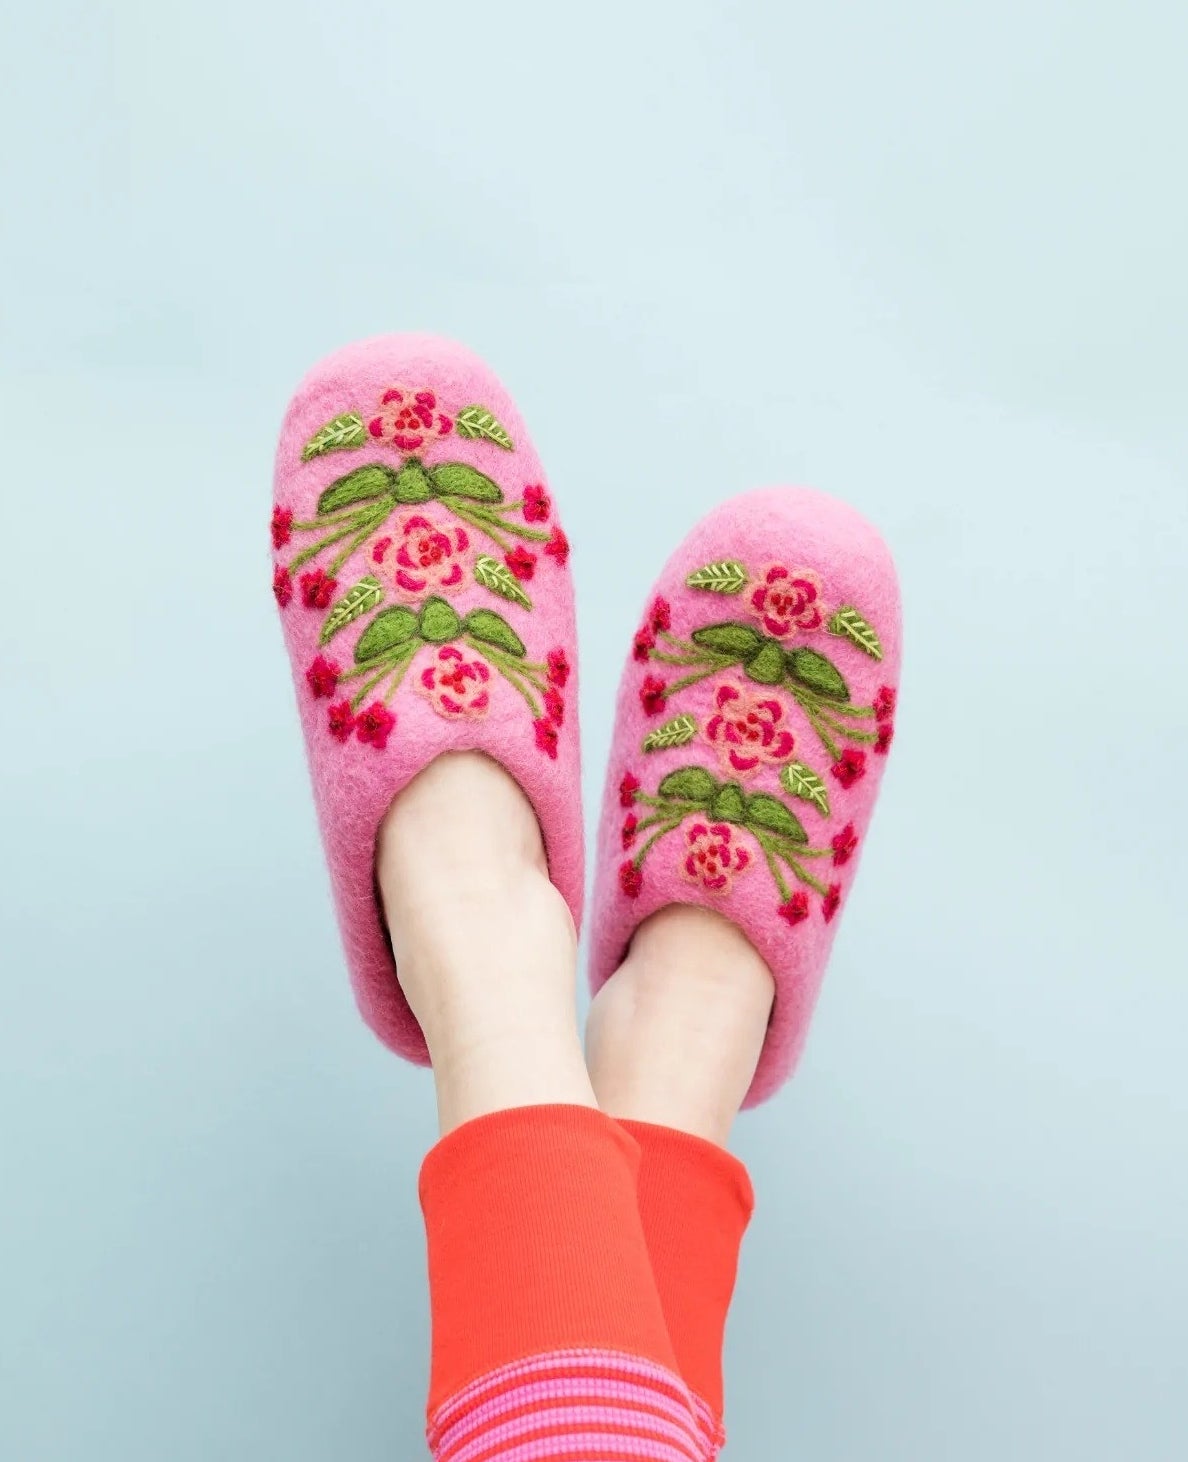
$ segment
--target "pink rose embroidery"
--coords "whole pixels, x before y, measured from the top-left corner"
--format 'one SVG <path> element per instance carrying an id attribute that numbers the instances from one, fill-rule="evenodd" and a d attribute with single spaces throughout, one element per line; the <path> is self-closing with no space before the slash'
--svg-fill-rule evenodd
<path id="1" fill-rule="evenodd" d="M 432 661 L 420 674 L 415 684 L 420 693 L 426 696 L 435 711 L 446 719 L 481 718 L 488 713 L 490 706 L 489 688 L 490 668 L 480 657 L 469 661 L 460 649 L 453 645 L 444 645 L 437 649 Z"/>
<path id="2" fill-rule="evenodd" d="M 734 840 L 739 836 L 737 829 L 728 824 L 696 821 L 686 829 L 686 848 L 679 871 L 685 880 L 715 893 L 729 892 L 736 874 L 744 872 L 752 862 L 750 851 Z"/>
<path id="3" fill-rule="evenodd" d="M 381 396 L 379 413 L 368 422 L 368 431 L 373 438 L 390 441 L 400 450 L 406 452 L 416 451 L 449 434 L 453 427 L 452 418 L 437 409 L 436 394 L 430 390 L 415 391 L 407 387 L 392 387 Z"/>
<path id="4" fill-rule="evenodd" d="M 795 745 L 792 733 L 783 726 L 786 711 L 783 704 L 776 696 L 762 694 L 737 682 L 725 682 L 718 688 L 715 698 L 716 712 L 705 722 L 703 733 L 717 753 L 724 770 L 745 777 L 752 775 L 763 765 L 785 761 L 790 757 Z"/>
<path id="5" fill-rule="evenodd" d="M 376 541 L 371 550 L 370 557 L 375 570 L 386 570 L 399 594 L 409 600 L 419 599 L 428 593 L 449 594 L 456 592 L 464 583 L 471 556 L 468 534 L 459 523 L 439 523 L 420 512 L 405 517 L 393 538 L 385 537 Z"/>
<path id="6" fill-rule="evenodd" d="M 809 632 L 819 629 L 824 621 L 820 604 L 822 588 L 820 577 L 811 570 L 803 568 L 791 569 L 777 562 L 761 570 L 748 587 L 748 602 L 768 633 L 777 638 L 788 638 L 798 630 Z"/>

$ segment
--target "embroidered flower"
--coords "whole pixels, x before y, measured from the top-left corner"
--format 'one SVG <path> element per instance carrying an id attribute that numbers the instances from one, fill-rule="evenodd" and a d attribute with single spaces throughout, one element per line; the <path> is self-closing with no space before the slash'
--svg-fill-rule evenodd
<path id="1" fill-rule="evenodd" d="M 485 660 L 477 657 L 470 661 L 456 645 L 448 644 L 437 648 L 432 663 L 424 668 L 415 683 L 417 690 L 427 698 L 435 711 L 446 719 L 482 718 L 490 709 L 489 681 L 491 671 Z"/>
<path id="2" fill-rule="evenodd" d="M 657 633 L 669 631 L 671 624 L 671 608 L 669 602 L 661 596 L 657 596 L 653 602 L 649 614 L 649 623 L 652 630 Z"/>
<path id="3" fill-rule="evenodd" d="M 328 698 L 334 693 L 342 672 L 338 664 L 319 654 L 306 671 L 306 679 L 314 698 Z"/>
<path id="4" fill-rule="evenodd" d="M 866 757 L 863 751 L 848 747 L 831 767 L 831 773 L 845 788 L 849 788 L 864 776 L 866 768 Z"/>
<path id="5" fill-rule="evenodd" d="M 328 710 L 328 724 L 331 735 L 340 742 L 344 743 L 349 740 L 355 728 L 355 718 L 349 701 L 344 699 L 330 706 Z"/>
<path id="6" fill-rule="evenodd" d="M 897 694 L 894 688 L 887 686 L 881 686 L 874 699 L 873 706 L 877 720 L 882 721 L 892 718 L 896 708 Z"/>
<path id="7" fill-rule="evenodd" d="M 545 554 L 553 558 L 559 565 L 564 566 L 568 560 L 570 549 L 569 542 L 564 532 L 559 525 L 554 525 L 552 534 L 544 549 Z"/>
<path id="8" fill-rule="evenodd" d="M 759 571 L 748 587 L 748 601 L 769 634 L 777 638 L 788 638 L 797 630 L 812 631 L 820 628 L 824 618 L 820 606 L 821 580 L 815 572 L 804 568 L 790 569 L 776 562 Z"/>
<path id="9" fill-rule="evenodd" d="M 622 892 L 628 897 L 634 899 L 640 894 L 643 884 L 643 878 L 642 871 L 631 861 L 626 861 L 619 867 L 619 882 Z"/>
<path id="10" fill-rule="evenodd" d="M 546 522 L 550 514 L 551 502 L 543 485 L 530 485 L 525 487 L 523 495 L 523 515 L 526 522 Z"/>
<path id="11" fill-rule="evenodd" d="M 748 849 L 735 841 L 739 831 L 730 824 L 695 821 L 686 830 L 686 848 L 679 872 L 685 880 L 715 893 L 727 893 L 732 886 L 735 875 L 746 870 L 751 862 L 751 855 Z"/>
<path id="12" fill-rule="evenodd" d="M 838 882 L 830 885 L 822 903 L 822 910 L 824 918 L 827 923 L 832 921 L 839 908 L 841 899 L 841 886 Z"/>
<path id="13" fill-rule="evenodd" d="M 633 645 L 633 658 L 639 662 L 646 662 L 649 658 L 651 650 L 655 647 L 655 635 L 650 625 L 644 625 L 635 635 Z"/>
<path id="14" fill-rule="evenodd" d="M 419 599 L 428 594 L 452 594 L 458 592 L 466 580 L 471 555 L 468 535 L 460 524 L 437 521 L 422 513 L 414 513 L 403 519 L 395 536 L 378 539 L 371 550 L 371 559 L 376 568 L 389 576 L 399 596 L 410 601 Z"/>
<path id="15" fill-rule="evenodd" d="M 643 709 L 649 715 L 661 714 L 666 706 L 667 685 L 665 681 L 654 676 L 647 676 L 640 690 L 640 698 Z"/>
<path id="16" fill-rule="evenodd" d="M 634 805 L 635 795 L 642 783 L 629 771 L 624 774 L 619 786 L 619 796 L 620 806 L 624 808 L 630 808 Z"/>
<path id="17" fill-rule="evenodd" d="M 435 393 L 430 390 L 415 391 L 407 387 L 392 387 L 381 396 L 379 413 L 368 422 L 368 431 L 373 438 L 390 441 L 400 450 L 406 452 L 416 451 L 449 434 L 453 426 L 452 418 L 438 410 Z"/>
<path id="18" fill-rule="evenodd" d="M 793 926 L 803 921 L 808 917 L 810 910 L 809 901 L 806 893 L 802 889 L 792 893 L 787 901 L 779 906 L 778 912 L 780 917 Z"/>
<path id="19" fill-rule="evenodd" d="M 279 549 L 289 542 L 295 515 L 291 509 L 278 507 L 274 507 L 271 520 L 271 536 L 274 549 Z"/>
<path id="20" fill-rule="evenodd" d="M 763 694 L 739 682 L 728 681 L 719 686 L 715 696 L 716 712 L 705 722 L 703 734 L 716 751 L 724 770 L 748 777 L 763 765 L 786 761 L 794 749 L 794 736 L 781 724 L 785 717 L 785 706 L 776 696 Z"/>
<path id="21" fill-rule="evenodd" d="M 837 834 L 831 840 L 830 845 L 833 851 L 832 862 L 836 865 L 841 866 L 848 862 L 856 850 L 859 841 L 855 831 L 854 825 L 851 821 Z"/>
<path id="22" fill-rule="evenodd" d="M 569 678 L 570 668 L 567 658 L 563 649 L 557 648 L 548 653 L 546 661 L 548 678 L 551 683 L 560 688 L 564 688 Z"/>
<path id="23" fill-rule="evenodd" d="M 359 714 L 355 723 L 355 734 L 360 742 L 371 745 L 378 750 L 383 750 L 396 723 L 396 717 L 381 701 L 376 700 Z"/>
<path id="24" fill-rule="evenodd" d="M 621 840 L 623 849 L 627 850 L 634 842 L 639 822 L 637 815 L 633 811 L 624 820 L 621 830 Z"/>
<path id="25" fill-rule="evenodd" d="M 558 752 L 558 728 L 554 721 L 546 716 L 533 721 L 533 727 L 536 746 L 552 759 L 556 760 Z"/>
<path id="26" fill-rule="evenodd" d="M 878 728 L 876 741 L 873 747 L 874 754 L 887 755 L 891 746 L 894 734 L 894 725 L 889 723 L 885 723 Z"/>
<path id="27" fill-rule="evenodd" d="M 300 575 L 300 585 L 303 604 L 308 608 L 324 610 L 329 607 L 337 587 L 337 580 L 327 575 L 321 568 Z"/>
<path id="28" fill-rule="evenodd" d="M 564 721 L 565 706 L 564 699 L 555 688 L 549 688 L 544 692 L 543 699 L 546 715 L 560 727 Z"/>
<path id="29" fill-rule="evenodd" d="M 531 580 L 534 574 L 537 560 L 535 555 L 530 552 L 522 545 L 517 545 L 513 550 L 505 555 L 505 563 L 518 580 L 525 581 Z"/>
<path id="30" fill-rule="evenodd" d="M 277 565 L 274 570 L 272 590 L 278 604 L 282 609 L 290 603 L 294 592 L 290 570 L 285 565 Z"/>

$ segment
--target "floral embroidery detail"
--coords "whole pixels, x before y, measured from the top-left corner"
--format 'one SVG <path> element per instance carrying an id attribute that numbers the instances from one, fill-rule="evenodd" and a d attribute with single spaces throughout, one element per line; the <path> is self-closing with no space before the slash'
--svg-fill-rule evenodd
<path id="1" fill-rule="evenodd" d="M 324 610 L 329 607 L 337 585 L 337 579 L 328 576 L 321 568 L 300 575 L 300 584 L 303 604 L 308 608 Z"/>
<path id="2" fill-rule="evenodd" d="M 641 782 L 630 772 L 626 772 L 620 782 L 619 791 L 620 806 L 624 808 L 632 807 L 635 797 L 641 786 Z"/>
<path id="3" fill-rule="evenodd" d="M 556 759 L 558 752 L 558 730 L 557 723 L 549 717 L 542 717 L 533 723 L 536 746 L 552 759 Z"/>
<path id="4" fill-rule="evenodd" d="M 642 872 L 635 862 L 627 861 L 620 866 L 619 873 L 619 883 L 624 894 L 630 898 L 637 898 L 642 889 L 643 883 Z"/>
<path id="5" fill-rule="evenodd" d="M 563 725 L 565 709 L 564 699 L 554 687 L 550 686 L 543 694 L 543 699 L 546 715 L 559 726 Z"/>
<path id="6" fill-rule="evenodd" d="M 641 687 L 640 694 L 641 703 L 645 712 L 650 715 L 662 714 L 665 708 L 668 687 L 664 681 L 654 676 L 648 676 Z"/>
<path id="7" fill-rule="evenodd" d="M 656 644 L 655 634 L 650 625 L 645 625 L 636 633 L 633 643 L 633 657 L 640 662 L 645 662 L 650 658 L 650 654 Z"/>
<path id="8" fill-rule="evenodd" d="M 631 813 L 624 819 L 621 830 L 621 838 L 622 846 L 625 851 L 633 844 L 640 820 L 635 813 Z"/>
<path id="9" fill-rule="evenodd" d="M 847 747 L 830 769 L 833 776 L 847 789 L 864 776 L 866 769 L 866 757 L 863 751 Z"/>
<path id="10" fill-rule="evenodd" d="M 893 688 L 883 685 L 879 690 L 874 699 L 873 706 L 874 714 L 879 721 L 889 720 L 895 712 L 897 700 L 896 692 Z"/>
<path id="11" fill-rule="evenodd" d="M 466 583 L 466 572 L 470 566 L 470 539 L 461 524 L 441 523 L 422 513 L 407 515 L 399 524 L 396 537 L 382 537 L 373 545 L 370 556 L 375 572 L 383 572 L 393 585 L 398 595 L 407 601 L 414 601 L 429 592 L 453 594 Z"/>
<path id="12" fill-rule="evenodd" d="M 355 723 L 355 734 L 361 743 L 368 744 L 381 751 L 385 748 L 390 735 L 396 724 L 396 717 L 381 701 L 375 701 L 359 714 Z"/>
<path id="13" fill-rule="evenodd" d="M 288 605 L 293 596 L 293 587 L 291 575 L 289 569 L 282 565 L 277 565 L 274 570 L 272 589 L 277 602 L 282 609 Z"/>
<path id="14" fill-rule="evenodd" d="M 449 434 L 453 427 L 452 418 L 438 410 L 436 395 L 431 389 L 416 391 L 406 387 L 393 387 L 384 392 L 379 402 L 379 413 L 368 422 L 368 432 L 372 438 L 391 441 L 400 451 L 413 452 Z"/>
<path id="15" fill-rule="evenodd" d="M 546 656 L 547 678 L 552 684 L 560 688 L 564 688 L 569 678 L 570 668 L 568 660 L 563 649 L 557 647 Z"/>
<path id="16" fill-rule="evenodd" d="M 328 712 L 328 725 L 331 735 L 342 744 L 348 741 L 355 730 L 355 719 L 349 700 L 342 700 L 330 706 Z"/>
<path id="17" fill-rule="evenodd" d="M 768 633 L 778 639 L 789 638 L 797 629 L 808 632 L 820 629 L 823 620 L 820 604 L 821 580 L 813 570 L 801 568 L 792 569 L 777 563 L 760 570 L 750 586 L 749 605 Z"/>
<path id="18" fill-rule="evenodd" d="M 715 696 L 716 711 L 705 723 L 703 735 L 717 753 L 724 770 L 747 778 L 765 764 L 787 761 L 794 748 L 794 737 L 781 724 L 785 717 L 785 707 L 775 695 L 763 696 L 742 684 L 728 681 L 719 686 Z"/>
<path id="19" fill-rule="evenodd" d="M 294 520 L 294 513 L 289 508 L 282 508 L 278 506 L 274 508 L 271 521 L 271 536 L 274 549 L 278 550 L 289 542 Z"/>
<path id="20" fill-rule="evenodd" d="M 530 552 L 522 545 L 518 545 L 504 557 L 506 565 L 519 581 L 530 581 L 534 574 L 537 560 L 535 555 Z"/>
<path id="21" fill-rule="evenodd" d="M 649 623 L 652 630 L 657 633 L 667 632 L 671 626 L 671 608 L 667 600 L 658 595 L 653 601 L 649 614 Z"/>
<path id="22" fill-rule="evenodd" d="M 794 926 L 807 918 L 810 910 L 808 896 L 803 890 L 796 890 L 787 901 L 779 906 L 778 915 Z"/>
<path id="23" fill-rule="evenodd" d="M 306 671 L 306 680 L 314 698 L 328 698 L 334 693 L 342 673 L 341 666 L 319 654 Z"/>
<path id="24" fill-rule="evenodd" d="M 523 494 L 523 516 L 526 522 L 543 522 L 548 520 L 551 506 L 550 500 L 543 485 L 536 484 L 525 487 Z"/>
<path id="25" fill-rule="evenodd" d="M 859 840 L 856 834 L 854 824 L 849 821 L 842 830 L 831 839 L 830 845 L 833 850 L 832 862 L 836 865 L 841 866 L 848 862 L 853 855 L 857 848 Z"/>
<path id="26" fill-rule="evenodd" d="M 554 559 L 560 567 L 567 563 L 570 551 L 569 542 L 564 532 L 559 525 L 555 525 L 547 543 L 544 548 L 544 553 Z"/>
<path id="27" fill-rule="evenodd" d="M 480 657 L 470 660 L 452 643 L 437 648 L 433 662 L 420 672 L 415 686 L 430 702 L 434 710 L 446 719 L 481 718 L 488 713 L 490 702 L 489 692 L 490 668 Z"/>
<path id="28" fill-rule="evenodd" d="M 875 753 L 881 755 L 888 755 L 893 738 L 894 728 L 892 724 L 886 723 L 878 727 L 877 737 L 873 747 Z"/>
<path id="29" fill-rule="evenodd" d="M 829 886 L 822 904 L 822 910 L 824 918 L 827 923 L 832 921 L 839 908 L 841 899 L 841 884 L 835 883 Z"/>
<path id="30" fill-rule="evenodd" d="M 680 866 L 681 876 L 687 881 L 699 885 L 712 892 L 725 893 L 730 891 L 735 875 L 744 872 L 752 861 L 750 852 L 735 840 L 736 830 L 728 824 L 695 822 L 686 829 L 686 850 Z"/>

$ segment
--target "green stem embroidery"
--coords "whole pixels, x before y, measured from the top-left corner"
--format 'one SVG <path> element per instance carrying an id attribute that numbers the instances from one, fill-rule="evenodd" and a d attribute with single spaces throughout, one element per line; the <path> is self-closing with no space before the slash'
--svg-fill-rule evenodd
<path id="1" fill-rule="evenodd" d="M 759 841 L 770 871 L 777 886 L 780 895 L 781 903 L 787 903 L 790 897 L 790 892 L 774 855 L 766 840 L 760 837 Z"/>
<path id="2" fill-rule="evenodd" d="M 467 635 L 466 643 L 477 653 L 491 664 L 516 691 L 520 694 L 527 704 L 534 719 L 539 719 L 542 714 L 542 708 L 529 686 L 537 690 L 541 689 L 530 676 L 521 676 L 521 663 L 501 654 L 494 647 L 478 642 Z"/>
<path id="3" fill-rule="evenodd" d="M 678 818 L 668 822 L 658 829 L 643 845 L 633 861 L 637 868 L 641 867 L 644 859 L 655 843 L 679 826 L 683 818 Z"/>
<path id="4" fill-rule="evenodd" d="M 290 570 L 294 572 L 320 553 L 326 548 L 338 542 L 356 532 L 357 519 L 339 532 L 330 535 L 296 555 L 290 565 Z"/>

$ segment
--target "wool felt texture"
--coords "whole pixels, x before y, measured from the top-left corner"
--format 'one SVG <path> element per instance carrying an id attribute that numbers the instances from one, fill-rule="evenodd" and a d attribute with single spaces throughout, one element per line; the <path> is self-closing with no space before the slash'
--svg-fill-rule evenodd
<path id="1" fill-rule="evenodd" d="M 389 335 L 351 344 L 318 363 L 299 385 L 285 416 L 277 449 L 272 524 L 273 586 L 293 671 L 319 823 L 353 990 L 364 1019 L 388 1047 L 419 1064 L 429 1062 L 424 1038 L 399 985 L 374 886 L 374 852 L 378 828 L 391 801 L 416 773 L 444 751 L 475 750 L 489 754 L 513 776 L 531 801 L 542 830 L 550 872 L 580 928 L 584 878 L 577 703 L 577 654 L 569 550 L 547 479 L 514 402 L 487 366 L 464 347 L 428 335 Z"/>
<path id="2" fill-rule="evenodd" d="M 777 984 L 768 1035 L 745 1104 L 752 1106 L 771 1096 L 791 1073 L 802 1049 L 843 903 L 848 899 L 893 737 L 901 650 L 899 592 L 891 555 L 876 531 L 852 507 L 809 488 L 778 487 L 745 494 L 724 503 L 695 526 L 668 561 L 648 601 L 622 677 L 598 836 L 590 978 L 596 992 L 618 967 L 640 922 L 667 904 L 704 905 L 738 924 L 767 963 Z"/>
<path id="3" fill-rule="evenodd" d="M 490 1459 L 663 1458 L 667 1462 L 694 1462 L 714 1455 L 716 1433 L 713 1419 L 679 1376 L 637 1207 L 640 1147 L 622 1127 L 595 1109 L 572 1106 L 537 1106 L 498 1112 L 466 1123 L 442 1139 L 425 1159 L 419 1182 L 426 1228 L 432 1321 L 432 1353 L 427 1435 L 437 1462 L 482 1456 Z"/>

